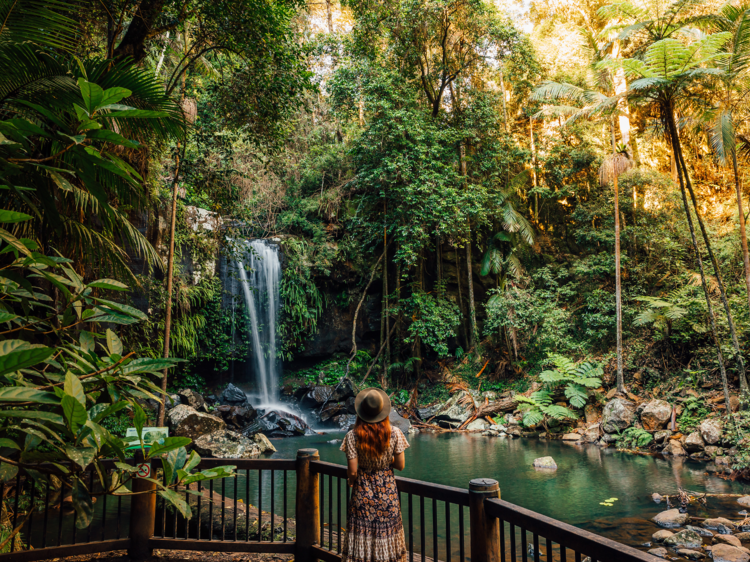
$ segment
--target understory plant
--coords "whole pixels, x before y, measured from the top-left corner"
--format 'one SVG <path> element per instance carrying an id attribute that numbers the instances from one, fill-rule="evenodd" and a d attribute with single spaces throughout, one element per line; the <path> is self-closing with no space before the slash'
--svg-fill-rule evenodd
<path id="1" fill-rule="evenodd" d="M 194 472 L 201 458 L 194 451 L 187 455 L 188 437 L 169 437 L 155 442 L 146 450 L 142 434 L 147 418 L 139 402 L 148 399 L 159 400 L 160 390 L 154 381 L 179 362 L 175 359 L 139 357 L 133 352 L 127 352 L 116 330 L 147 319 L 145 314 L 109 295 L 126 293 L 128 286 L 114 279 L 100 279 L 86 283 L 65 257 L 43 255 L 32 240 L 18 239 L 0 227 L 0 255 L 6 264 L 0 271 L 0 321 L 3 325 L 0 357 L 0 483 L 23 477 L 49 489 L 49 501 L 54 504 L 70 493 L 78 528 L 88 527 L 93 517 L 93 495 L 129 495 L 136 468 L 126 462 L 128 446 L 139 446 L 146 459 L 162 459 L 164 479 L 156 477 L 157 493 L 189 519 L 191 514 L 187 500 L 175 490 L 192 482 L 232 476 L 234 466 Z M 129 411 L 138 438 L 133 442 L 116 437 L 102 425 L 104 419 Z M 13 224 L 31 219 L 27 214 L 0 209 L 0 223 Z M 115 470 L 110 472 L 101 461 L 115 458 Z M 86 474 L 93 472 L 98 492 L 91 488 Z"/>
<path id="2" fill-rule="evenodd" d="M 529 397 L 517 396 L 523 416 L 522 422 L 524 426 L 529 427 L 545 422 L 546 418 L 550 418 L 560 421 L 578 418 L 576 411 L 584 407 L 588 399 L 588 389 L 601 387 L 602 365 L 586 361 L 578 363 L 562 355 L 550 355 L 547 362 L 556 368 L 543 371 L 540 375 L 540 379 L 544 384 L 543 388 L 533 393 Z M 555 395 L 561 386 L 572 409 L 555 402 Z"/>
<path id="3" fill-rule="evenodd" d="M 644 429 L 635 427 L 634 426 L 626 429 L 623 433 L 619 435 L 616 443 L 617 449 L 638 449 L 646 447 L 653 443 L 654 439 L 653 435 Z"/>

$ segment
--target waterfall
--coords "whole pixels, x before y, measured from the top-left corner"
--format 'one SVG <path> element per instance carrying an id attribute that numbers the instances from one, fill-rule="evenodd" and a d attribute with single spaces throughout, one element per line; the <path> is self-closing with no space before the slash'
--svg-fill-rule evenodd
<path id="1" fill-rule="evenodd" d="M 279 295 L 281 272 L 278 245 L 259 239 L 244 241 L 243 259 L 238 259 L 236 263 L 241 285 L 250 319 L 248 328 L 252 348 L 254 376 L 260 401 L 259 408 L 278 404 L 279 380 L 276 340 L 277 321 L 280 308 L 280 299 Z"/>

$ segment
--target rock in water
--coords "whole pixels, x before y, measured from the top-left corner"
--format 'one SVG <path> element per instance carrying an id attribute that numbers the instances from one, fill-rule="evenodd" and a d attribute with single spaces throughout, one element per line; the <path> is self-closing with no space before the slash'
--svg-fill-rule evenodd
<path id="1" fill-rule="evenodd" d="M 685 524 L 689 517 L 687 513 L 682 513 L 677 509 L 671 509 L 659 513 L 651 520 L 661 527 L 666 528 L 676 528 Z"/>
<path id="2" fill-rule="evenodd" d="M 190 389 L 183 389 L 177 394 L 180 396 L 182 403 L 187 405 L 197 410 L 201 409 L 205 403 L 203 396 L 196 392 Z"/>
<path id="3" fill-rule="evenodd" d="M 483 431 L 491 426 L 486 420 L 482 419 L 476 419 L 471 422 L 464 427 L 468 431 Z"/>
<path id="4" fill-rule="evenodd" d="M 652 535 L 652 542 L 659 543 L 664 542 L 667 538 L 671 537 L 675 534 L 665 529 L 661 529 Z"/>
<path id="5" fill-rule="evenodd" d="M 666 558 L 668 554 L 667 548 L 659 547 L 648 550 L 648 553 L 654 556 L 662 558 Z"/>
<path id="6" fill-rule="evenodd" d="M 693 432 L 688 435 L 685 441 L 685 448 L 690 452 L 694 452 L 703 451 L 704 447 L 704 440 L 699 432 Z"/>
<path id="7" fill-rule="evenodd" d="M 347 410 L 346 405 L 334 402 L 328 402 L 322 409 L 319 416 L 321 422 L 326 422 L 330 420 L 339 415 L 346 414 Z"/>
<path id="8" fill-rule="evenodd" d="M 702 545 L 702 539 L 698 534 L 693 531 L 685 529 L 665 539 L 664 544 L 675 549 L 691 549 L 700 548 Z"/>
<path id="9" fill-rule="evenodd" d="M 712 532 L 706 529 L 689 525 L 686 525 L 685 528 L 692 531 L 696 532 L 699 535 L 703 537 L 712 537 L 714 536 Z"/>
<path id="10" fill-rule="evenodd" d="M 687 549 L 678 549 L 677 554 L 686 558 L 690 560 L 700 560 L 705 559 L 706 555 L 700 551 Z"/>
<path id="11" fill-rule="evenodd" d="M 736 526 L 735 523 L 725 518 L 720 517 L 718 518 L 708 518 L 704 520 L 700 525 L 706 529 L 719 530 L 722 526 L 727 528 L 731 532 L 736 530 Z"/>
<path id="12" fill-rule="evenodd" d="M 670 455 L 678 457 L 687 456 L 686 452 L 679 441 L 680 440 L 674 439 L 670 439 L 662 451 L 663 455 Z"/>
<path id="13" fill-rule="evenodd" d="M 636 407 L 634 403 L 628 400 L 619 398 L 615 398 L 605 405 L 602 416 L 602 428 L 604 432 L 611 434 L 618 433 L 631 426 L 634 420 Z"/>
<path id="14" fill-rule="evenodd" d="M 651 400 L 645 407 L 641 413 L 641 421 L 645 430 L 650 431 L 656 431 L 666 428 L 671 418 L 672 408 L 666 401 L 660 400 Z"/>
<path id="15" fill-rule="evenodd" d="M 557 469 L 556 463 L 553 458 L 548 456 L 549 457 L 542 457 L 538 458 L 533 461 L 532 466 L 536 468 L 555 470 Z"/>
<path id="16" fill-rule="evenodd" d="M 219 399 L 220 405 L 241 406 L 245 407 L 248 403 L 247 395 L 236 386 L 230 383 L 222 393 Z"/>
<path id="17" fill-rule="evenodd" d="M 257 418 L 257 411 L 251 406 L 248 404 L 245 406 L 237 406 L 223 405 L 218 407 L 217 411 L 226 422 L 238 429 L 242 429 L 244 428 Z"/>
<path id="18" fill-rule="evenodd" d="M 202 436 L 195 440 L 193 444 L 197 452 L 202 455 L 212 456 L 216 458 L 235 459 L 251 458 L 257 456 L 261 453 L 259 446 L 254 442 L 241 434 L 227 430 L 221 430 Z"/>
<path id="19" fill-rule="evenodd" d="M 167 414 L 167 421 L 175 436 L 189 437 L 195 441 L 200 436 L 209 434 L 219 430 L 224 430 L 227 424 L 220 418 L 199 412 L 187 405 L 181 404 L 170 410 Z"/>
<path id="20" fill-rule="evenodd" d="M 732 535 L 720 535 L 713 536 L 712 540 L 712 544 L 726 544 L 737 547 L 742 547 L 740 539 Z"/>
<path id="21" fill-rule="evenodd" d="M 253 440 L 258 446 L 260 450 L 260 453 L 273 453 L 277 452 L 277 451 L 270 441 L 264 434 L 258 433 L 253 436 Z"/>
<path id="22" fill-rule="evenodd" d="M 745 496 L 738 498 L 737 502 L 746 507 L 750 507 L 750 496 Z"/>
<path id="23" fill-rule="evenodd" d="M 576 442 L 574 441 L 579 441 L 582 439 L 582 435 L 575 433 L 569 433 L 564 435 L 562 439 L 565 441 L 571 441 Z"/>
<path id="24" fill-rule="evenodd" d="M 652 500 L 656 503 L 658 504 L 662 502 L 663 501 L 663 497 L 659 494 L 657 493 L 653 493 L 652 496 Z"/>
<path id="25" fill-rule="evenodd" d="M 343 414 L 345 415 L 340 415 L 333 418 L 333 421 L 338 424 L 342 431 L 348 431 L 353 428 L 356 421 L 356 415 Z"/>
<path id="26" fill-rule="evenodd" d="M 722 422 L 714 418 L 706 419 L 700 424 L 699 429 L 701 435 L 706 444 L 711 445 L 716 445 L 719 441 L 721 437 L 722 427 Z"/>
<path id="27" fill-rule="evenodd" d="M 426 421 L 436 415 L 441 409 L 441 404 L 436 404 L 438 405 L 434 405 L 422 408 L 417 409 L 417 414 L 421 420 Z M 355 413 L 354 411 L 350 413 Z"/>
<path id="28" fill-rule="evenodd" d="M 397 427 L 401 430 L 404 435 L 406 435 L 411 427 L 411 423 L 406 419 L 399 415 L 399 414 L 395 409 L 391 409 L 389 416 L 389 420 L 392 426 Z"/>
<path id="29" fill-rule="evenodd" d="M 732 546 L 724 544 L 717 544 L 712 547 L 711 554 L 714 562 L 750 562 L 750 555 L 742 549 Z"/>

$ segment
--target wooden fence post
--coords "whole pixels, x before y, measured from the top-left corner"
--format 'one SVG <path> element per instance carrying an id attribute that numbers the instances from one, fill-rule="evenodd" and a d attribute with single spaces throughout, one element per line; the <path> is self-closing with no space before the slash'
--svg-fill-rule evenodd
<path id="1" fill-rule="evenodd" d="M 135 478 L 132 482 L 132 492 L 142 492 L 136 495 L 131 496 L 130 513 L 130 527 L 129 532 L 130 544 L 128 550 L 128 556 L 133 560 L 144 560 L 152 556 L 153 550 L 149 544 L 154 532 L 156 511 L 156 483 L 142 478 Z M 139 449 L 135 451 L 135 463 L 140 464 L 144 462 L 143 452 Z"/>
<path id="2" fill-rule="evenodd" d="M 500 527 L 498 518 L 489 516 L 485 511 L 484 500 L 490 498 L 500 498 L 499 484 L 496 480 L 480 478 L 469 481 L 470 535 L 471 558 L 472 562 L 500 562 L 500 552 L 499 533 Z"/>
<path id="3" fill-rule="evenodd" d="M 319 460 L 319 454 L 317 449 L 301 449 L 297 451 L 296 481 L 296 530 L 297 528 L 295 562 L 314 562 L 318 559 L 312 555 L 312 546 L 320 543 L 320 534 L 319 475 L 311 470 L 310 462 Z"/>

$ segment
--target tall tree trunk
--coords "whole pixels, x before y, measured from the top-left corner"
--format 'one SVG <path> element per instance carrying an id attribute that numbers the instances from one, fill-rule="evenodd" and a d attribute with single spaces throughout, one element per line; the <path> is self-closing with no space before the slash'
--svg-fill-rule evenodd
<path id="1" fill-rule="evenodd" d="M 326 4 L 327 22 L 329 34 L 333 34 L 334 30 L 333 28 L 332 11 L 331 0 L 326 0 L 325 3 Z"/>
<path id="2" fill-rule="evenodd" d="M 534 189 L 537 187 L 536 153 L 533 126 L 533 117 L 529 117 L 529 124 L 530 146 L 532 160 L 531 164 L 532 168 L 532 185 Z M 539 216 L 539 197 L 536 192 L 534 195 L 534 219 L 538 224 L 540 223 Z"/>
<path id="3" fill-rule="evenodd" d="M 170 243 L 168 257 L 167 282 L 165 312 L 165 325 L 163 355 L 165 359 L 169 358 L 172 320 L 172 305 L 175 239 L 178 182 L 181 164 L 180 151 L 182 147 L 182 141 L 178 141 L 175 159 L 175 173 L 172 185 L 171 220 L 170 225 Z M 157 424 L 158 428 L 164 426 L 165 416 L 165 407 L 167 396 L 168 369 L 165 367 L 161 383 L 162 401 L 159 406 Z M 182 81 L 180 99 L 180 107 L 183 107 L 187 71 L 182 74 Z M 185 49 L 186 47 L 187 38 L 185 38 Z"/>
<path id="4" fill-rule="evenodd" d="M 613 162 L 614 209 L 615 221 L 615 265 L 616 287 L 616 337 L 617 371 L 616 381 L 617 387 L 617 392 L 625 394 L 623 366 L 622 329 L 622 302 L 621 279 L 621 258 L 620 235 L 619 189 L 616 165 L 615 160 L 617 156 L 615 138 L 614 118 L 611 128 L 611 135 Z"/>
<path id="5" fill-rule="evenodd" d="M 681 194 L 694 250 L 699 267 L 700 276 L 706 302 L 712 336 L 717 352 L 717 359 L 719 363 L 725 402 L 728 415 L 731 411 L 729 396 L 728 381 L 712 304 L 704 270 L 703 262 L 696 236 L 690 208 L 688 203 L 682 170 L 678 167 L 678 180 L 681 190 Z M 668 134 L 672 145 L 672 153 L 676 155 L 680 143 L 672 107 L 668 104 L 663 110 L 666 118 Z"/>
<path id="6" fill-rule="evenodd" d="M 473 284 L 472 255 L 471 226 L 470 221 L 468 225 L 469 233 L 469 237 L 466 246 L 466 256 L 468 283 L 468 289 L 470 316 L 471 327 L 470 342 L 470 346 L 476 348 L 478 335 Z M 479 353 L 478 348 L 476 353 Z"/>
<path id="7" fill-rule="evenodd" d="M 501 90 L 502 96 L 502 102 L 504 121 L 504 129 L 507 134 L 508 131 L 508 118 L 507 103 L 506 99 L 507 97 L 502 68 L 499 73 L 500 79 Z"/>
<path id="8" fill-rule="evenodd" d="M 464 344 L 466 350 L 470 349 L 469 332 L 466 322 L 467 322 L 467 315 L 466 313 L 462 295 L 461 282 L 461 267 L 458 247 L 454 245 L 454 249 L 456 258 L 455 262 L 456 266 L 456 273 L 458 289 L 459 308 L 462 317 L 461 326 L 463 328 L 464 336 Z"/>
<path id="9" fill-rule="evenodd" d="M 386 248 L 386 253 L 384 257 L 383 268 L 383 290 L 381 328 L 381 333 L 384 334 L 387 351 L 383 360 L 383 364 L 381 385 L 385 390 L 387 381 L 388 367 L 390 352 L 390 332 L 388 294 L 388 270 L 387 266 L 388 262 L 387 249 L 388 248 L 386 227 L 384 225 L 384 248 Z M 387 217 L 387 203 L 384 201 L 384 217 Z M 383 344 L 383 339 L 381 336 L 381 348 Z"/>
<path id="10" fill-rule="evenodd" d="M 746 228 L 745 217 L 743 206 L 741 183 L 738 168 L 736 149 L 732 150 L 732 158 L 739 218 L 740 236 L 741 246 L 742 250 L 747 294 L 748 304 L 750 308 L 750 256 L 748 252 L 748 248 Z"/>
<path id="11" fill-rule="evenodd" d="M 747 395 L 749 391 L 743 355 L 739 345 L 735 326 L 729 305 L 724 284 L 718 262 L 712 249 L 705 225 L 701 217 L 696 197 L 693 188 L 678 136 L 678 143 L 676 149 L 676 153 L 678 164 L 678 169 L 681 169 L 684 177 L 684 182 L 690 196 L 695 211 L 696 217 L 717 281 L 723 306 L 727 320 L 739 370 L 739 375 L 740 389 L 743 395 Z M 675 126 L 675 132 L 677 132 L 676 124 Z"/>

